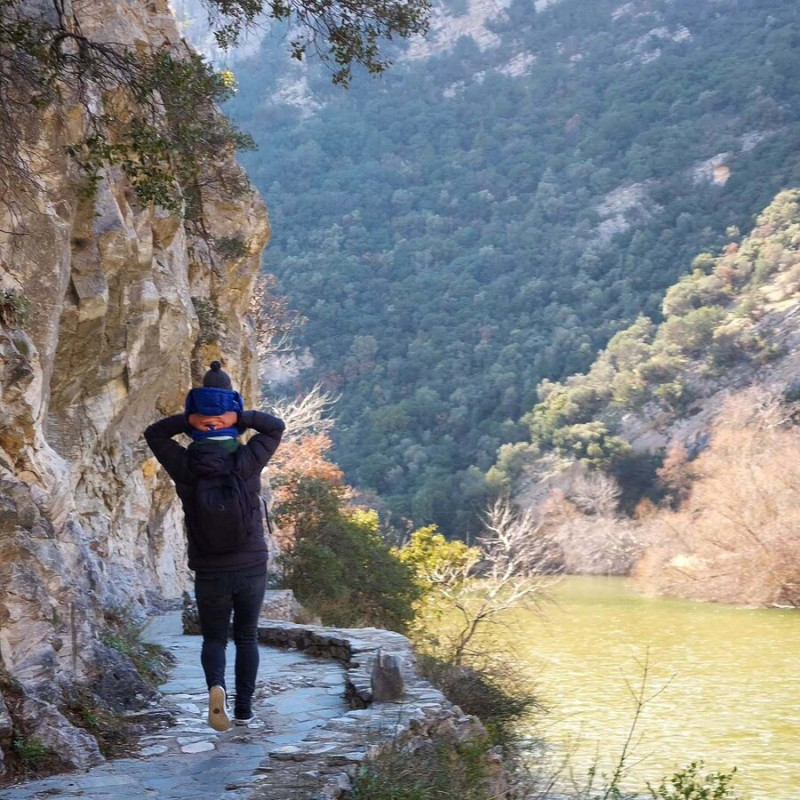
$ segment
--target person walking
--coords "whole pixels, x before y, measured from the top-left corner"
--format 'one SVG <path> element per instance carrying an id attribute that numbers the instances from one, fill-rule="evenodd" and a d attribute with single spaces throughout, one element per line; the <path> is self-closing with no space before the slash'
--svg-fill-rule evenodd
<path id="1" fill-rule="evenodd" d="M 279 445 L 285 426 L 281 419 L 265 412 L 244 409 L 242 400 L 218 361 L 213 361 L 204 377 L 202 386 L 188 392 L 185 411 L 154 422 L 143 433 L 148 446 L 173 481 L 184 512 L 188 549 L 188 567 L 195 572 L 194 588 L 202 637 L 201 661 L 209 693 L 208 724 L 217 731 L 227 731 L 231 723 L 225 678 L 226 650 L 232 614 L 235 651 L 235 689 L 233 723 L 245 725 L 253 720 L 252 702 L 259 662 L 257 627 L 266 585 L 267 547 L 264 536 L 261 508 L 261 473 Z M 245 445 L 237 437 L 250 427 L 257 432 Z M 188 448 L 172 439 L 182 433 L 194 439 Z"/>

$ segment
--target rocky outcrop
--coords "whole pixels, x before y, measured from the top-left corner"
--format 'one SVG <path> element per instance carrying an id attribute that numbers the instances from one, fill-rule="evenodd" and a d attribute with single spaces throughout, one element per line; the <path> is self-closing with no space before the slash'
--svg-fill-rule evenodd
<path id="1" fill-rule="evenodd" d="M 103 761 L 97 742 L 92 735 L 72 725 L 57 709 L 54 704 L 29 696 L 23 701 L 16 723 L 24 727 L 26 737 L 31 737 L 53 753 L 58 754 L 65 768 L 76 769 L 85 769 Z"/>
<path id="2" fill-rule="evenodd" d="M 146 448 L 141 432 L 154 418 L 181 410 L 185 393 L 212 357 L 220 356 L 248 402 L 254 402 L 256 386 L 247 313 L 261 252 L 270 234 L 265 209 L 254 191 L 232 199 L 204 189 L 203 208 L 210 237 L 239 239 L 246 246 L 235 257 L 213 257 L 206 239 L 188 233 L 182 217 L 139 202 L 121 170 L 108 169 L 91 197 L 64 149 L 69 137 L 86 122 L 78 103 L 50 117 L 42 113 L 23 148 L 36 181 L 15 187 L 0 203 L 0 666 L 17 678 L 36 713 L 16 722 L 34 734 L 34 718 L 48 719 L 48 727 L 64 731 L 70 724 L 54 717 L 64 687 L 102 675 L 105 658 L 118 672 L 120 659 L 97 640 L 105 611 L 122 609 L 133 616 L 162 598 L 178 598 L 187 584 L 182 523 L 170 483 Z M 163 46 L 180 40 L 166 0 L 119 3 L 96 0 L 81 29 L 87 36 L 137 47 Z M 52 742 L 67 762 L 79 766 L 100 756 L 75 732 Z"/>
<path id="3" fill-rule="evenodd" d="M 3 749 L 11 745 L 13 732 L 13 724 L 11 716 L 7 706 L 0 694 L 0 775 L 4 771 L 5 765 L 5 761 Z"/>

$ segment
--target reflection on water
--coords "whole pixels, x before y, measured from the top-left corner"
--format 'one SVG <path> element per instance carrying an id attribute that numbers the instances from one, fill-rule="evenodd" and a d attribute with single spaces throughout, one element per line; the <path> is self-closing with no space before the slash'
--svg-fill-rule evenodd
<path id="1" fill-rule="evenodd" d="M 648 695 L 664 690 L 645 705 L 638 732 L 643 735 L 636 747 L 634 760 L 645 759 L 635 767 L 628 788 L 642 788 L 645 780 L 656 781 L 693 761 L 703 759 L 709 771 L 739 768 L 734 787 L 753 800 L 798 800 L 800 793 L 800 611 L 747 609 L 639 596 L 620 578 L 567 578 L 552 591 L 557 604 L 546 607 L 544 619 L 526 615 L 518 620 L 524 627 L 520 654 L 536 675 L 539 691 L 552 710 L 543 735 L 550 741 L 577 748 L 573 760 L 576 775 L 583 776 L 598 755 L 600 769 L 610 773 L 631 724 L 634 706 L 628 684 L 638 687 L 643 676 L 639 663 L 649 662 Z"/>

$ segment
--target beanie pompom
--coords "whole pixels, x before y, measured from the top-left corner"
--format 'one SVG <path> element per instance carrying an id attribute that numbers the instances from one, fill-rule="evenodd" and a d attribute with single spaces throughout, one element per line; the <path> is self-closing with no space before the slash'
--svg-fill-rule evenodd
<path id="1" fill-rule="evenodd" d="M 220 361 L 215 360 L 211 362 L 209 370 L 205 374 L 203 381 L 203 387 L 212 388 L 232 390 L 232 385 L 230 378 L 226 372 L 222 370 Z"/>

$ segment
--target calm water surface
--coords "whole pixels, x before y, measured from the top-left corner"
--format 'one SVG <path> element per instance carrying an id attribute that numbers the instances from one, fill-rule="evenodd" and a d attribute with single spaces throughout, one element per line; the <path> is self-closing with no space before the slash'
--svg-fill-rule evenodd
<path id="1" fill-rule="evenodd" d="M 626 681 L 638 688 L 642 678 L 640 663 L 649 662 L 648 695 L 664 690 L 645 705 L 638 730 L 642 737 L 635 749 L 635 760 L 644 759 L 634 769 L 627 788 L 642 788 L 645 780 L 657 781 L 694 760 L 703 759 L 708 770 L 738 769 L 735 785 L 743 796 L 758 800 L 800 800 L 800 610 L 755 610 L 640 596 L 621 578 L 567 578 L 551 591 L 556 603 L 547 606 L 543 619 L 528 615 L 518 620 L 524 627 L 520 656 L 536 677 L 539 692 L 552 709 L 541 732 L 547 740 L 575 750 L 572 761 L 576 775 L 583 776 L 597 756 L 601 770 L 609 772 L 630 727 L 634 706 Z"/>

